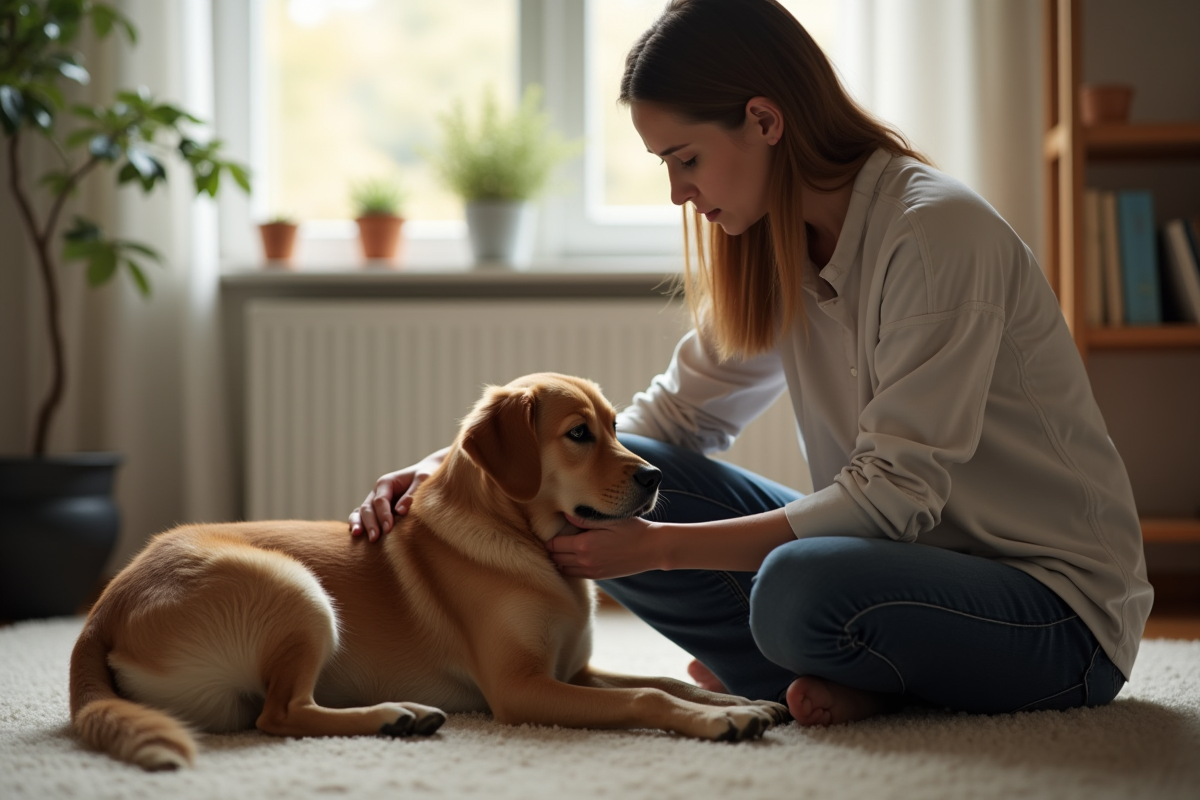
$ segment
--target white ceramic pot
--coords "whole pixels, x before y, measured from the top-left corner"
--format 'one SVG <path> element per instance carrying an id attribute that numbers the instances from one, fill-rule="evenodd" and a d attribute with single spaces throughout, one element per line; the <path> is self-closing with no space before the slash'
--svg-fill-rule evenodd
<path id="1" fill-rule="evenodd" d="M 529 201 L 473 201 L 466 203 L 466 217 L 471 248 L 476 266 L 481 268 L 494 267 L 508 268 L 526 265 L 530 260 L 535 219 L 535 207 Z"/>

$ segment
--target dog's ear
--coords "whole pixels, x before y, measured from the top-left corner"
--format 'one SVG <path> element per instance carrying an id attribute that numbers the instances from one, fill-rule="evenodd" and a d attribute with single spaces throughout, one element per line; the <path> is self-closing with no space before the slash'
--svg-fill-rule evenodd
<path id="1" fill-rule="evenodd" d="M 528 502 L 536 496 L 541 487 L 541 465 L 540 450 L 534 425 L 534 396 L 529 390 L 513 390 L 495 387 L 477 407 L 468 421 L 462 444 L 464 450 L 476 465 L 492 478 L 506 495 L 519 502 Z"/>

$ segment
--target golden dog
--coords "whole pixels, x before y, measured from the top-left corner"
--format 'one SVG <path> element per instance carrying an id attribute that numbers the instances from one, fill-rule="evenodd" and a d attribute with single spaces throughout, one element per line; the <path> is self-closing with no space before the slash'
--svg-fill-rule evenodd
<path id="1" fill-rule="evenodd" d="M 788 718 L 785 706 L 712 693 L 668 678 L 638 678 L 606 673 L 589 667 L 594 594 L 589 581 L 563 577 L 545 552 L 545 541 L 565 531 L 574 532 L 563 512 L 594 519 L 625 519 L 653 508 L 661 473 L 619 444 L 614 433 L 614 411 L 590 381 L 540 373 L 488 390 L 469 416 L 440 468 L 420 486 L 410 512 L 377 546 L 349 536 L 345 522 L 285 521 L 183 526 L 159 535 L 110 584 L 91 612 L 72 654 L 70 692 L 72 723 L 89 745 L 147 769 L 172 769 L 192 763 L 196 748 L 189 728 L 218 733 L 250 727 L 281 736 L 430 735 L 444 723 L 446 712 L 490 711 L 498 722 L 593 728 L 656 728 L 716 741 L 752 738 Z"/>

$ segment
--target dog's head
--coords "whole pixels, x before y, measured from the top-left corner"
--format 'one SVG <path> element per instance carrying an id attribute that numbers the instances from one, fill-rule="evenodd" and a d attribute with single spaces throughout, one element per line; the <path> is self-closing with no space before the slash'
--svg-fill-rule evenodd
<path id="1" fill-rule="evenodd" d="M 662 473 L 620 444 L 615 435 L 615 411 L 592 381 L 548 372 L 524 376 L 503 387 L 491 386 L 464 422 L 459 441 L 462 449 L 506 497 L 526 507 L 536 533 L 545 540 L 563 531 L 566 514 L 593 521 L 625 519 L 647 513 L 655 504 Z"/>

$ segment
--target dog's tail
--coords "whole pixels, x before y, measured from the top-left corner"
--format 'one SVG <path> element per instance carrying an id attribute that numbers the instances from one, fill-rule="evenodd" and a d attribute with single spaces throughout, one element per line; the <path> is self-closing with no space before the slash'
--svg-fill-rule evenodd
<path id="1" fill-rule="evenodd" d="M 90 618 L 72 653 L 70 672 L 70 706 L 73 725 L 86 744 L 115 758 L 151 770 L 172 770 L 191 765 L 197 752 L 193 735 L 182 723 L 165 713 L 119 697 L 106 658 L 109 647 L 95 620 Z"/>

